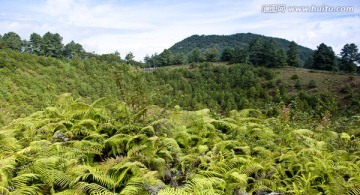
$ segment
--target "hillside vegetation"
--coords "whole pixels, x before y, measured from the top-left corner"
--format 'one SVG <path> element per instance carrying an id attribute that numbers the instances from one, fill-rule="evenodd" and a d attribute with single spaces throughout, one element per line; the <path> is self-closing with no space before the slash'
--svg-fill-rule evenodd
<path id="1" fill-rule="evenodd" d="M 284 68 L 270 69 L 243 64 L 232 65 L 204 63 L 190 66 L 179 66 L 175 68 L 158 69 L 153 72 L 147 72 L 130 68 L 125 64 L 103 61 L 93 58 L 81 60 L 77 58 L 61 60 L 8 50 L 0 50 L 1 62 L 0 74 L 3 76 L 0 88 L 1 118 L 2 124 L 6 124 L 10 121 L 20 116 L 27 116 L 33 112 L 38 111 L 52 104 L 57 96 L 63 93 L 70 92 L 76 97 L 81 97 L 90 102 L 102 97 L 106 97 L 126 100 L 130 104 L 153 104 L 169 108 L 178 105 L 188 110 L 193 110 L 209 108 L 214 112 L 225 114 L 234 109 L 256 108 L 271 116 L 277 116 L 279 106 L 291 104 L 296 111 L 309 114 L 309 118 L 321 119 L 327 111 L 336 116 L 352 115 L 359 111 L 359 76 L 351 75 L 341 75 L 337 73 L 312 71 L 295 68 Z"/>
<path id="2" fill-rule="evenodd" d="M 273 40 L 283 49 L 287 50 L 290 44 L 290 41 L 283 39 L 279 38 L 275 38 L 261 35 L 249 33 L 239 33 L 231 35 L 194 35 L 187 38 L 175 44 L 168 49 L 175 54 L 179 52 L 185 52 L 191 51 L 196 48 L 203 50 L 210 48 L 216 48 L 220 55 L 224 49 L 224 48 L 228 47 L 232 48 L 239 47 L 246 45 L 248 45 L 253 41 L 259 39 L 264 41 L 268 41 Z M 305 61 L 311 55 L 313 51 L 310 49 L 299 45 L 299 52 L 301 60 Z"/>
<path id="3" fill-rule="evenodd" d="M 53 104 L 57 96 L 66 92 L 72 93 L 76 97 L 82 97 L 93 101 L 103 96 L 112 97 L 119 96 L 119 91 L 113 79 L 113 74 L 112 69 L 119 65 L 104 62 L 94 59 L 81 60 L 77 59 L 63 61 L 54 58 L 42 57 L 32 54 L 18 52 L 10 50 L 0 50 L 0 72 L 1 78 L 0 89 L 1 123 L 5 124 L 11 120 L 21 116 L 26 116 L 34 112 Z"/>
<path id="4" fill-rule="evenodd" d="M 284 66 L 279 67 L 256 65 L 245 62 L 230 63 L 208 62 L 193 62 L 186 65 L 168 66 L 149 71 L 139 68 L 130 53 L 123 61 L 117 53 L 100 55 L 84 52 L 66 53 L 63 47 L 57 47 L 57 52 L 41 46 L 39 50 L 24 50 L 12 41 L 15 35 L 10 33 L 0 45 L 0 195 L 38 194 L 70 195 L 76 194 L 93 195 L 106 194 L 143 195 L 206 194 L 252 194 L 256 195 L 275 194 L 340 194 L 355 195 L 360 194 L 360 90 L 360 76 L 352 73 L 335 72 L 333 58 L 318 65 L 334 71 L 314 70 Z M 327 45 L 314 53 L 313 61 L 332 54 Z M 341 63 L 352 70 L 356 59 L 348 57 L 347 52 Z M 260 63 L 267 59 L 262 51 L 251 58 Z M 295 56 L 289 60 L 297 62 L 296 44 L 291 42 Z"/>

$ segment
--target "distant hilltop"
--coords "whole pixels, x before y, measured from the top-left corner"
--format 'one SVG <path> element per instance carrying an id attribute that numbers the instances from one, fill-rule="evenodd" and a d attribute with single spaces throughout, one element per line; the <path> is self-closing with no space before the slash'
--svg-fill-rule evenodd
<path id="1" fill-rule="evenodd" d="M 231 48 L 238 47 L 245 45 L 249 45 L 253 40 L 260 39 L 264 41 L 268 41 L 272 39 L 283 49 L 287 50 L 290 44 L 290 41 L 282 38 L 277 38 L 266 36 L 250 33 L 239 33 L 231 35 L 193 35 L 175 44 L 168 49 L 175 54 L 179 52 L 187 53 L 191 51 L 196 48 L 203 50 L 210 48 L 215 48 L 221 53 L 226 46 Z M 299 45 L 298 46 L 299 56 L 302 61 L 304 61 L 313 53 L 312 49 Z"/>

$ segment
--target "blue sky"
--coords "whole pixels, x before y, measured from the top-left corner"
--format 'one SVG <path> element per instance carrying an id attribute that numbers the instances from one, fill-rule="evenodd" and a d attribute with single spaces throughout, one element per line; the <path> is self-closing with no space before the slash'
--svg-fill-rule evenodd
<path id="1" fill-rule="evenodd" d="M 171 47 L 175 43 L 193 34 L 206 35 L 213 34 L 226 35 L 248 32 L 293 40 L 299 44 L 314 49 L 322 42 L 332 47 L 338 54 L 344 44 L 353 42 L 360 47 L 360 0 L 336 1 L 313 1 L 307 0 L 297 1 L 271 0 L 244 1 L 236 0 L 167 0 L 156 0 L 152 1 L 140 0 L 127 1 L 123 0 L 14 0 L 0 0 L 0 34 L 13 31 L 19 34 L 22 38 L 28 40 L 31 33 L 35 32 L 42 35 L 47 32 L 59 33 L 63 38 L 63 43 L 67 43 L 73 40 L 81 44 L 87 51 L 99 53 L 112 53 L 118 50 L 123 58 L 129 51 L 133 52 L 137 60 L 142 60 L 146 54 L 160 53 L 163 49 Z M 283 4 L 287 6 L 354 6 L 354 12 L 305 12 L 291 13 L 286 11 L 282 13 L 262 13 L 262 6 L 270 4 Z"/>

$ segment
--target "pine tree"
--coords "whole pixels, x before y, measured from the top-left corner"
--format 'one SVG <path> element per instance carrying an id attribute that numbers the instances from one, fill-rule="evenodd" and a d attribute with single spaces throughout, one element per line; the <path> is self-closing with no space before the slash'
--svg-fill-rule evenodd
<path id="1" fill-rule="evenodd" d="M 218 51 L 217 49 L 213 47 L 214 48 L 209 48 L 205 50 L 205 55 L 206 61 L 210 62 L 214 62 L 217 61 Z"/>
<path id="2" fill-rule="evenodd" d="M 234 49 L 229 47 L 225 47 L 223 50 L 222 55 L 221 53 L 221 58 L 219 58 L 223 61 L 230 61 L 233 57 L 234 53 Z"/>
<path id="3" fill-rule="evenodd" d="M 289 48 L 287 52 L 287 64 L 290 66 L 300 67 L 301 63 L 300 65 L 300 60 L 299 55 L 298 48 L 297 44 L 293 41 L 291 41 L 289 47 Z"/>
<path id="4" fill-rule="evenodd" d="M 360 63 L 360 54 L 357 47 L 354 43 L 350 43 L 352 44 L 346 44 L 341 51 L 340 56 L 341 54 L 341 58 L 340 60 L 341 64 L 340 69 L 346 72 L 355 72 L 357 68 L 357 65 L 353 62 L 357 62 Z"/>
<path id="5" fill-rule="evenodd" d="M 336 59 L 335 54 L 331 47 L 323 43 L 321 43 L 317 48 L 314 53 L 313 56 L 313 64 L 312 68 L 322 70 L 329 70 L 327 71 L 335 70 L 337 69 L 336 64 Z"/>
<path id="6" fill-rule="evenodd" d="M 230 58 L 230 62 L 231 64 L 240 63 L 247 63 L 248 61 L 248 47 L 246 46 L 241 46 L 243 47 L 238 47 L 233 50 L 231 60 Z"/>
<path id="7" fill-rule="evenodd" d="M 36 33 L 32 33 L 30 36 L 30 41 L 31 49 L 30 53 L 36 54 L 39 55 L 41 54 L 42 44 L 42 39 L 40 35 Z"/>
<path id="8" fill-rule="evenodd" d="M 254 65 L 257 66 L 263 65 L 264 61 L 263 48 L 264 50 L 264 42 L 262 40 L 258 39 L 254 40 L 249 46 L 249 62 Z"/>
<path id="9" fill-rule="evenodd" d="M 277 53 L 277 66 L 282 66 L 280 67 L 287 66 L 287 62 L 286 53 L 284 49 L 279 49 Z"/>
<path id="10" fill-rule="evenodd" d="M 19 50 L 21 50 L 22 42 L 20 36 L 14 32 L 8 32 L 7 34 L 6 32 L 2 38 L 2 40 L 6 43 L 7 47 L 13 50 L 21 51 Z"/>
<path id="11" fill-rule="evenodd" d="M 62 56 L 63 52 L 63 47 L 64 47 L 62 43 L 63 38 L 57 33 L 53 34 L 53 33 L 48 32 L 43 35 L 41 45 L 41 49 L 44 53 L 45 56 L 48 56 L 58 58 Z"/>
<path id="12" fill-rule="evenodd" d="M 277 51 L 278 53 L 278 47 L 279 47 L 276 42 L 272 39 L 264 44 L 263 53 L 263 65 L 267 67 L 273 67 L 277 66 L 278 62 Z"/>

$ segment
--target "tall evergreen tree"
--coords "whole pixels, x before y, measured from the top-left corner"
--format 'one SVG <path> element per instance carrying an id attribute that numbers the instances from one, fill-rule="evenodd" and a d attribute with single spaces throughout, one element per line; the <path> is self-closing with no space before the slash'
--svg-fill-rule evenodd
<path id="1" fill-rule="evenodd" d="M 3 37 L 2 38 L 2 39 L 6 44 L 7 47 L 13 50 L 15 50 L 20 51 L 22 46 L 22 42 L 20 37 L 17 33 L 13 32 L 7 32 L 9 33 L 5 33 Z"/>
<path id="2" fill-rule="evenodd" d="M 42 38 L 39 34 L 35 33 L 32 33 L 30 36 L 30 42 L 31 50 L 28 52 L 35 54 L 40 55 L 43 54 L 41 55 L 45 54 L 41 52 L 42 42 Z"/>
<path id="3" fill-rule="evenodd" d="M 281 50 L 280 48 L 277 52 L 277 66 L 287 66 L 287 59 L 285 50 L 281 48 Z"/>
<path id="4" fill-rule="evenodd" d="M 300 66 L 300 61 L 298 49 L 298 45 L 293 41 L 291 41 L 289 47 L 289 48 L 287 52 L 287 62 L 289 66 L 301 67 Z"/>
<path id="5" fill-rule="evenodd" d="M 82 46 L 81 44 L 77 43 L 76 43 L 73 41 L 71 41 L 71 42 L 65 45 L 63 53 L 64 57 L 72 59 L 70 58 L 72 58 L 76 56 L 79 57 L 83 56 L 82 55 L 85 51 Z"/>
<path id="6" fill-rule="evenodd" d="M 234 53 L 234 49 L 229 47 L 225 47 L 222 52 L 220 59 L 223 61 L 230 61 L 233 57 Z"/>
<path id="7" fill-rule="evenodd" d="M 358 51 L 357 45 L 356 45 L 353 43 L 349 44 L 345 44 L 340 54 L 341 56 L 340 64 L 341 63 L 340 69 L 346 72 L 355 72 L 357 68 L 357 65 L 353 62 L 357 62 L 360 63 L 360 55 Z"/>
<path id="8" fill-rule="evenodd" d="M 180 65 L 185 63 L 185 56 L 183 52 L 179 52 L 175 54 L 174 59 L 174 64 L 176 65 Z"/>
<path id="9" fill-rule="evenodd" d="M 336 57 L 334 52 L 331 47 L 323 43 L 321 43 L 317 48 L 314 53 L 313 56 L 313 64 L 312 68 L 322 70 L 327 70 L 329 71 L 338 69 L 336 67 Z"/>
<path id="10" fill-rule="evenodd" d="M 232 55 L 232 57 L 230 61 L 231 64 L 240 63 L 247 63 L 248 61 L 248 48 L 247 46 L 243 46 L 241 47 L 237 47 L 233 50 Z"/>
<path id="11" fill-rule="evenodd" d="M 42 38 L 42 45 L 41 50 L 43 50 L 45 56 L 55 57 L 58 58 L 62 56 L 63 52 L 63 47 L 62 40 L 63 38 L 57 33 L 53 34 L 53 33 L 48 32 L 44 34 Z"/>
<path id="12" fill-rule="evenodd" d="M 127 53 L 125 57 L 125 62 L 126 60 L 127 64 L 134 65 L 134 59 L 135 57 L 132 52 L 128 52 L 130 53 Z"/>
<path id="13" fill-rule="evenodd" d="M 264 47 L 264 42 L 262 40 L 258 39 L 255 39 L 249 46 L 249 62 L 254 65 L 257 66 L 262 65 L 262 64 L 264 61 L 263 51 Z"/>
<path id="14" fill-rule="evenodd" d="M 277 54 L 278 50 L 278 46 L 279 47 L 276 42 L 273 39 L 268 42 L 265 42 L 263 50 L 263 65 L 267 67 L 273 67 L 277 66 L 278 60 Z"/>
<path id="15" fill-rule="evenodd" d="M 306 68 L 311 69 L 313 65 L 314 61 L 313 63 L 313 56 L 309 56 L 307 60 L 306 60 L 304 64 L 304 68 Z"/>
<path id="16" fill-rule="evenodd" d="M 202 62 L 204 61 L 204 57 L 200 49 L 198 48 L 194 48 L 196 49 L 193 49 L 190 53 L 188 57 L 188 61 L 191 63 L 192 62 Z"/>
<path id="17" fill-rule="evenodd" d="M 214 48 L 209 48 L 205 50 L 205 55 L 206 61 L 211 62 L 215 62 L 217 59 L 218 54 L 218 50 L 217 49 L 213 47 Z"/>
<path id="18" fill-rule="evenodd" d="M 160 65 L 162 66 L 166 66 L 173 65 L 174 63 L 174 54 L 172 53 L 173 52 L 167 49 L 165 49 L 159 56 L 160 61 Z"/>

